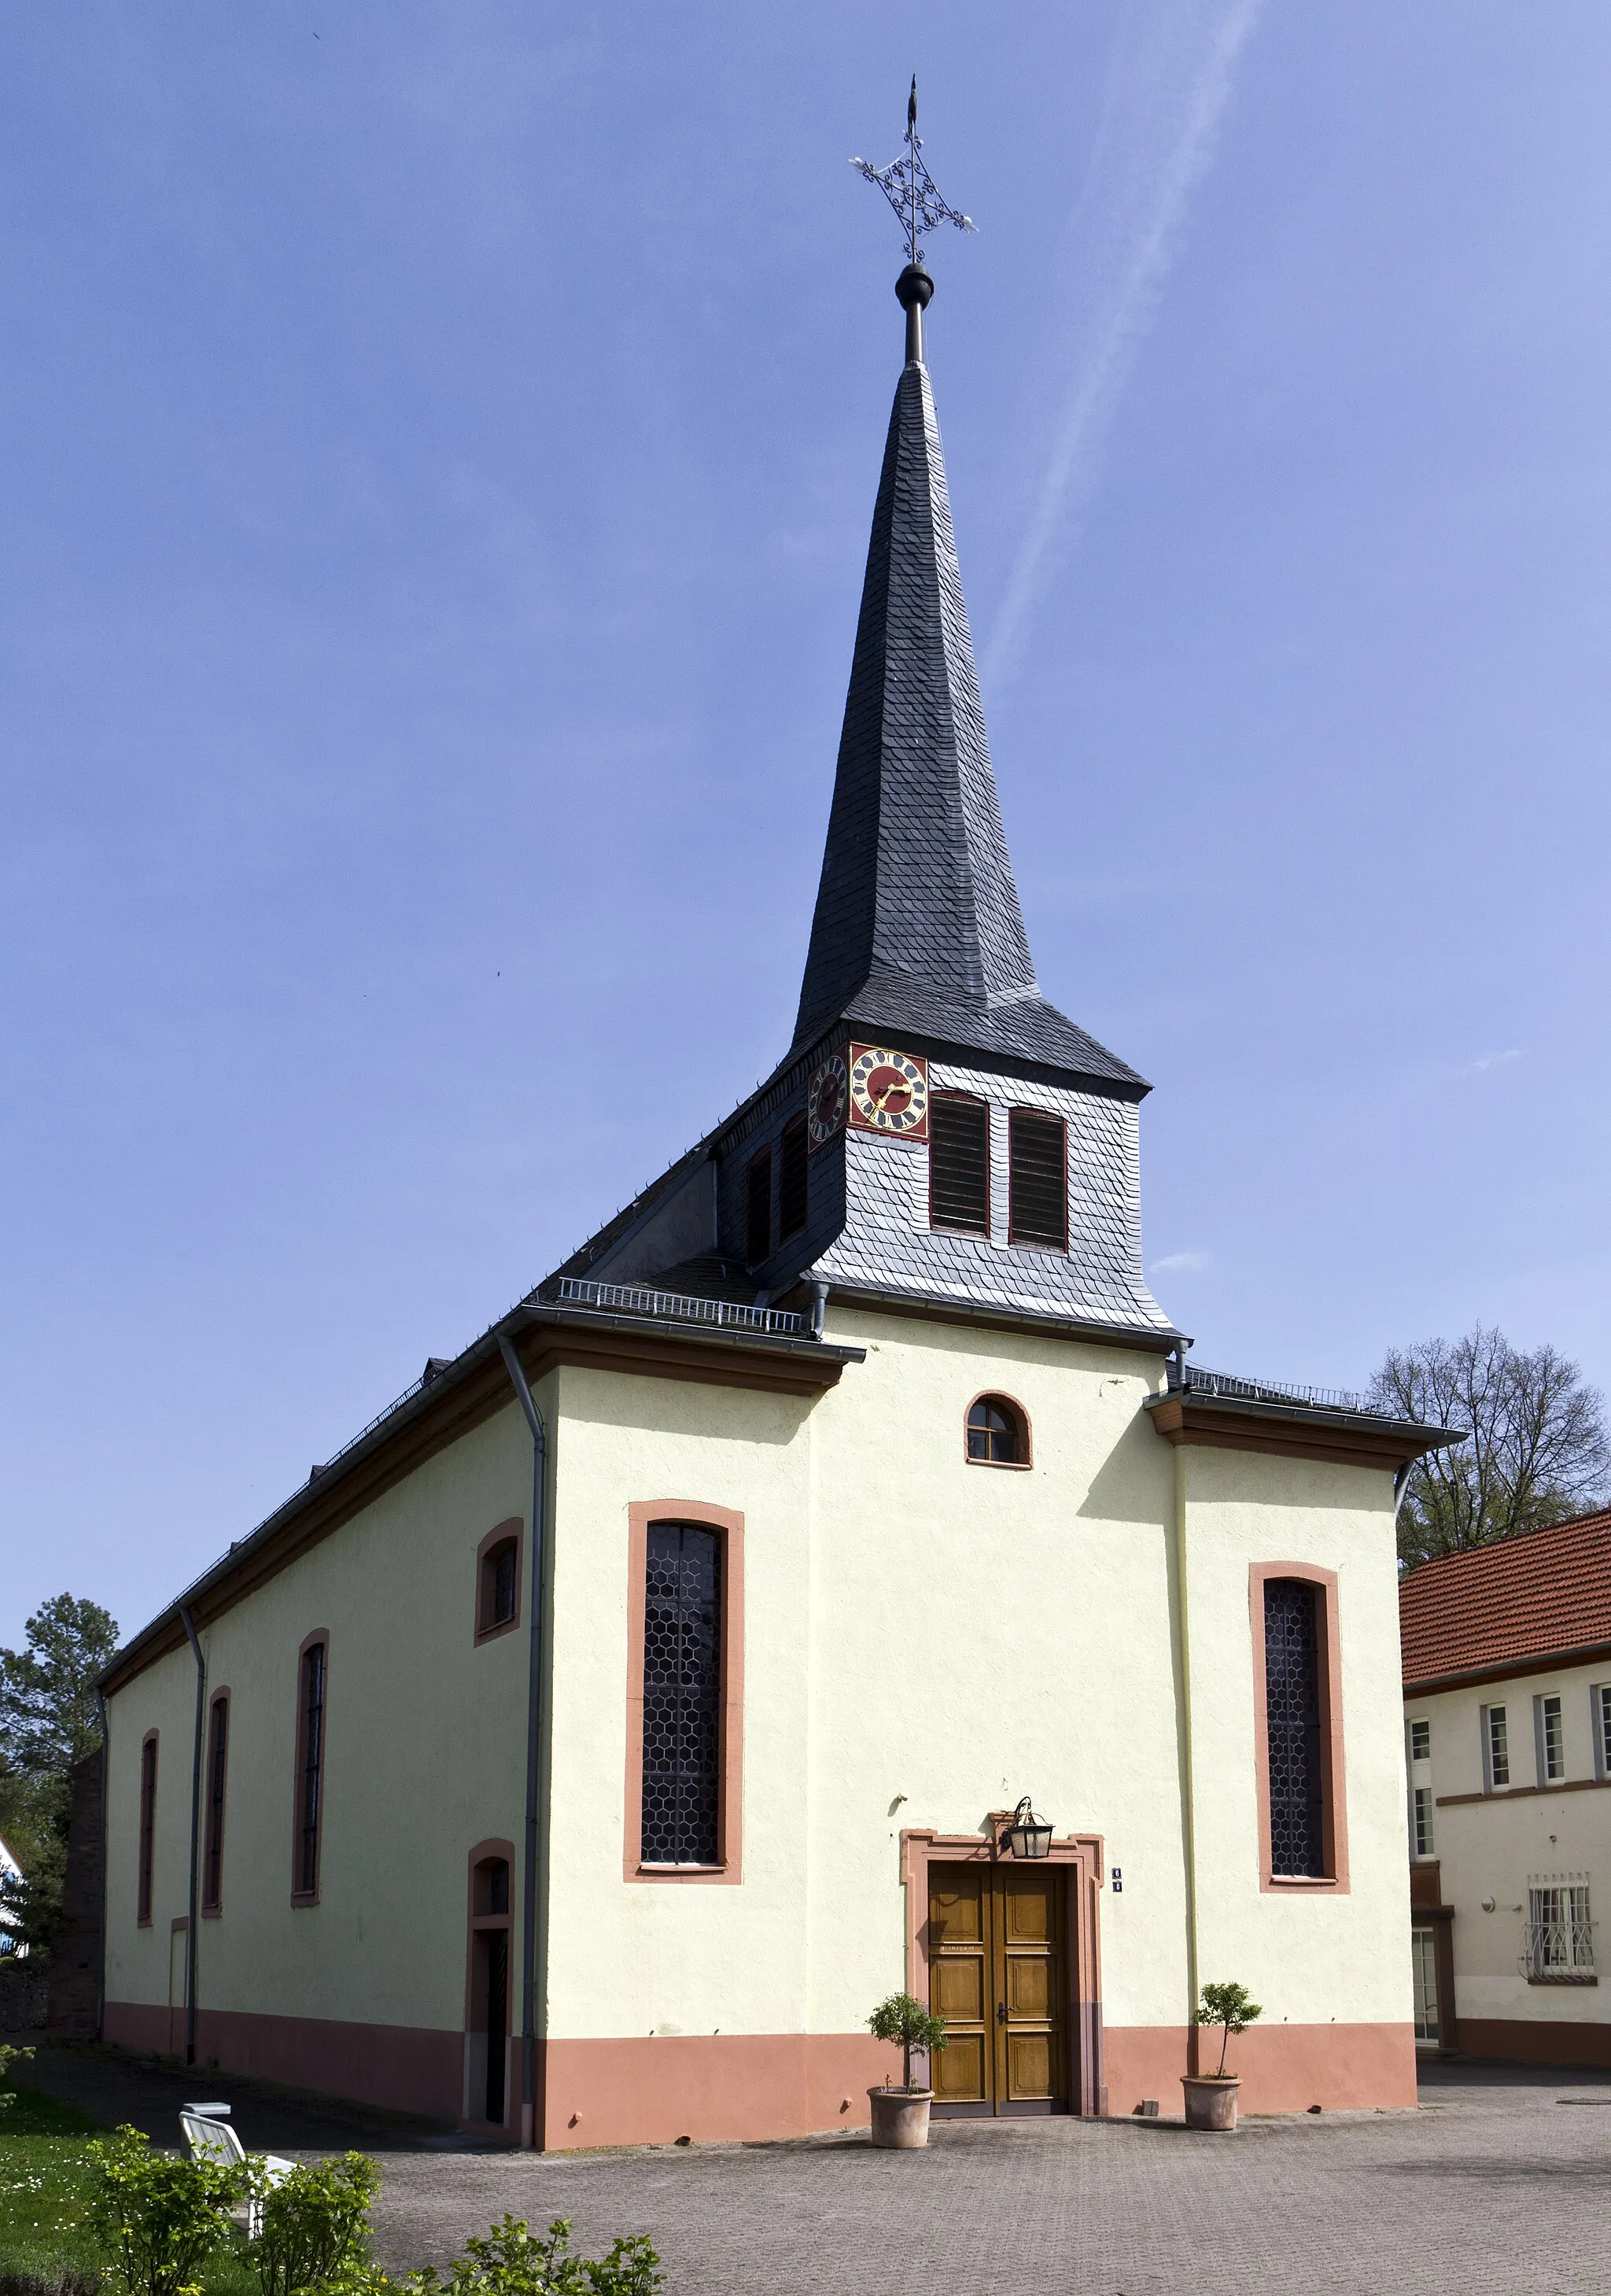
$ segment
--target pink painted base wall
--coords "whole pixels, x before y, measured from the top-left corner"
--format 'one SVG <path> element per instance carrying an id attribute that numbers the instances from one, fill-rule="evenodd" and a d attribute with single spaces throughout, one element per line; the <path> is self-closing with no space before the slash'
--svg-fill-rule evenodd
<path id="1" fill-rule="evenodd" d="M 868 2087 L 899 2075 L 899 2054 L 863 2034 L 553 2039 L 545 2049 L 545 2149 L 555 2150 L 693 2140 L 774 2140 L 869 2123 Z M 452 2122 L 462 2107 L 462 2038 L 460 2033 L 200 2009 L 197 2057 L 225 2070 Z M 1240 2110 L 1249 2113 L 1414 2106 L 1417 2060 L 1410 2025 L 1256 2026 L 1231 2043 L 1228 2066 L 1241 2075 Z M 1122 2117 L 1152 2096 L 1166 2116 L 1179 2113 L 1190 2038 L 1188 2028 L 1107 2028 L 1103 2038 L 1108 2114 Z M 105 2038 L 132 2049 L 170 2055 L 183 2044 L 183 2014 L 158 2005 L 108 2003 Z"/>
<path id="2" fill-rule="evenodd" d="M 793 2035 L 774 2036 L 660 2036 L 641 2038 L 552 2041 L 547 2049 L 546 2144 L 552 2151 L 587 2146 L 726 2139 L 772 2140 L 870 2124 L 869 2087 L 901 2076 L 899 2052 L 864 2035 Z"/>
<path id="3" fill-rule="evenodd" d="M 1238 2103 L 1242 2113 L 1298 2112 L 1318 2103 L 1324 2110 L 1409 2108 L 1417 2103 L 1415 2038 L 1411 2024 L 1282 2024 L 1255 2026 L 1230 2043 L 1225 2067 L 1243 2080 Z M 1181 2076 L 1189 2070 L 1190 2028 L 1107 2028 L 1103 2041 L 1109 2116 L 1128 2115 L 1145 2098 L 1156 2098 L 1166 2116 L 1182 2111 Z M 1213 2071 L 1218 2064 L 1218 2039 L 1205 2032 L 1199 2041 L 1202 2070 Z"/>
<path id="4" fill-rule="evenodd" d="M 458 2032 L 212 2010 L 197 2007 L 197 2061 L 237 2074 L 309 2088 L 318 2093 L 453 2122 L 460 2113 L 462 2095 L 463 2036 Z M 108 2002 L 103 2028 L 107 2040 L 135 2049 L 166 2055 L 183 2047 L 184 2013 L 143 2005 Z"/>

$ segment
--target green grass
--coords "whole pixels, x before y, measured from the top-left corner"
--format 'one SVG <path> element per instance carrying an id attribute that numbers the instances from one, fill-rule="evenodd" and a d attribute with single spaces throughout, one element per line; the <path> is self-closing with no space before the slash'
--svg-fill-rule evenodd
<path id="1" fill-rule="evenodd" d="M 0 2109 L 0 2271 L 56 2279 L 68 2271 L 98 2278 L 102 2260 L 97 2243 L 82 2227 L 90 2190 L 90 2166 L 85 2148 L 87 2138 L 104 2132 L 78 2110 L 19 2084 L 12 2079 L 13 2103 Z"/>
<path id="2" fill-rule="evenodd" d="M 90 2138 L 108 2132 L 76 2108 L 27 2087 L 12 2077 L 7 2081 L 15 2102 L 0 2109 L 0 2279 L 15 2275 L 54 2284 L 71 2274 L 97 2285 L 107 2259 L 85 2223 L 93 2185 L 93 2169 L 86 2147 Z M 215 2259 L 205 2277 L 206 2296 L 257 2296 L 258 2279 L 238 2254 L 230 2251 Z"/>

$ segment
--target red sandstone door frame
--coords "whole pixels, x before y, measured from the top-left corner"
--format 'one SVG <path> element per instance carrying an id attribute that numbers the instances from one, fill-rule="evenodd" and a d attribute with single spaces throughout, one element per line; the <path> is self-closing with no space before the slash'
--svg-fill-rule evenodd
<path id="1" fill-rule="evenodd" d="M 1067 1870 L 1066 1909 L 1070 2112 L 1087 2117 L 1106 2115 L 1100 1958 L 1100 1894 L 1105 1872 L 1103 1837 L 1074 1835 L 1053 1841 L 1047 1862 Z M 929 1865 L 998 1864 L 997 1839 L 1011 1813 L 992 1813 L 989 1835 L 951 1836 L 918 1829 L 904 1830 L 901 1836 L 902 1878 L 906 1898 L 907 1988 L 926 2005 L 929 1999 Z"/>

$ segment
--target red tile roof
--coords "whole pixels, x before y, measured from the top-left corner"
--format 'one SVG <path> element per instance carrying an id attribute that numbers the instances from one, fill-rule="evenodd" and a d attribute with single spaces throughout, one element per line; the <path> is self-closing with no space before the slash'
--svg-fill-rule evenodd
<path id="1" fill-rule="evenodd" d="M 1409 1686 L 1507 1669 L 1521 1661 L 1611 1643 L 1611 1508 L 1491 1545 L 1432 1560 L 1406 1575 L 1400 1586 L 1401 1633 L 1404 1682 Z"/>

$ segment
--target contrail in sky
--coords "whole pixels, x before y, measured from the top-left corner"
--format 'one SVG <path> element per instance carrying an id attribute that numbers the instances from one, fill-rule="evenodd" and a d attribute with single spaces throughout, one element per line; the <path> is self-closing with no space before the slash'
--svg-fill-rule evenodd
<path id="1" fill-rule="evenodd" d="M 1104 437 L 1173 259 L 1192 194 L 1209 165 L 1239 58 L 1265 0 L 1130 0 L 1110 56 L 1102 114 L 1082 193 L 1070 222 L 1068 266 L 1081 316 L 1074 369 L 1031 518 L 985 649 L 983 668 L 986 680 L 1009 677 L 1015 667 L 1060 541 L 1095 484 Z"/>

